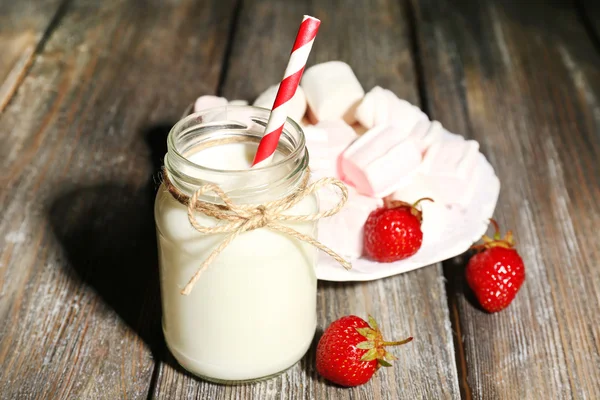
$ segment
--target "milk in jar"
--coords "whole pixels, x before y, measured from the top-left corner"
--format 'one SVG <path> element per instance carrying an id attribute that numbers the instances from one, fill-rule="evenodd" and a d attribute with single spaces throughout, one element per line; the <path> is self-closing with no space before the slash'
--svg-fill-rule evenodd
<path id="1" fill-rule="evenodd" d="M 212 251 L 224 239 L 225 234 L 200 234 L 189 223 L 186 206 L 176 199 L 163 184 L 158 191 L 155 204 L 155 216 L 158 240 L 164 336 L 169 349 L 180 364 L 190 372 L 206 379 L 227 383 L 265 378 L 283 372 L 301 359 L 310 346 L 316 327 L 316 248 L 290 236 L 263 227 L 242 233 L 225 248 L 202 274 L 189 295 L 181 295 L 181 290 Z M 273 162 L 265 167 L 252 169 L 250 165 L 268 117 L 268 110 L 246 106 L 228 106 L 190 115 L 177 123 L 169 133 L 165 169 L 171 184 L 189 197 L 201 184 L 212 183 L 219 185 L 236 204 L 261 204 L 291 195 L 308 173 L 308 158 L 301 129 L 290 119 L 286 124 Z M 318 200 L 312 193 L 287 211 L 292 216 L 318 213 Z M 316 238 L 316 222 L 286 222 L 287 227 Z M 197 212 L 194 217 L 203 225 L 214 225 L 222 222 Z M 208 202 L 220 203 L 220 199 L 211 193 L 199 199 Z"/>

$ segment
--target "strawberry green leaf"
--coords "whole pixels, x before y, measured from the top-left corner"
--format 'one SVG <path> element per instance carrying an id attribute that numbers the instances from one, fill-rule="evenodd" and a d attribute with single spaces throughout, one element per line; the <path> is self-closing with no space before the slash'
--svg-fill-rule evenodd
<path id="1" fill-rule="evenodd" d="M 388 362 L 382 359 L 378 359 L 378 364 L 385 367 L 393 367 L 391 366 L 393 365 Z"/>
<path id="2" fill-rule="evenodd" d="M 372 341 L 364 341 L 359 343 L 355 346 L 359 349 L 363 349 L 367 350 L 372 349 L 375 347 L 375 343 Z"/>
<path id="3" fill-rule="evenodd" d="M 386 351 L 384 355 L 384 359 L 388 361 L 392 361 L 397 360 L 397 357 L 396 357 L 392 354 Z"/>
<path id="4" fill-rule="evenodd" d="M 374 318 L 370 315 L 368 315 L 368 322 L 371 328 L 375 330 L 378 329 L 378 325 Z"/>
<path id="5" fill-rule="evenodd" d="M 364 327 L 366 328 L 355 328 L 359 334 L 360 334 L 366 338 L 369 339 L 374 339 L 375 337 L 375 331 L 372 329 L 368 327 Z"/>
<path id="6" fill-rule="evenodd" d="M 368 350 L 361 358 L 361 361 L 371 361 L 376 359 L 378 355 L 377 349 L 375 348 Z"/>

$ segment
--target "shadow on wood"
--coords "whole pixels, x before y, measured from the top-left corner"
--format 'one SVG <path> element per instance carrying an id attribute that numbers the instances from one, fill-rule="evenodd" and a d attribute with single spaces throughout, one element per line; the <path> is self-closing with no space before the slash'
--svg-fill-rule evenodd
<path id="1" fill-rule="evenodd" d="M 158 183 L 158 175 L 166 149 L 166 135 L 171 125 L 161 124 L 146 130 L 144 136 L 150 149 L 154 177 L 145 186 L 137 187 L 121 182 L 106 182 L 94 185 L 71 188 L 57 195 L 49 206 L 48 217 L 52 229 L 68 258 L 66 265 L 68 275 L 89 285 L 150 348 L 155 359 L 164 359 L 164 341 L 161 330 L 161 310 L 157 248 L 153 212 L 154 197 Z"/>
<path id="2" fill-rule="evenodd" d="M 81 280 L 96 291 L 99 296 L 144 340 L 151 349 L 155 357 L 161 354 L 157 351 L 161 345 L 162 337 L 160 330 L 160 298 L 155 230 L 152 215 L 152 207 L 145 192 L 136 190 L 130 186 L 108 183 L 96 186 L 82 187 L 67 191 L 56 198 L 50 208 L 49 219 L 53 230 L 68 258 L 68 263 L 64 263 L 69 276 Z"/>
<path id="3" fill-rule="evenodd" d="M 445 276 L 447 280 L 446 289 L 448 296 L 464 296 L 472 307 L 482 312 L 486 312 L 479 303 L 473 292 L 467 283 L 465 275 L 466 267 L 474 252 L 470 250 L 451 259 L 447 260 L 442 263 Z"/>

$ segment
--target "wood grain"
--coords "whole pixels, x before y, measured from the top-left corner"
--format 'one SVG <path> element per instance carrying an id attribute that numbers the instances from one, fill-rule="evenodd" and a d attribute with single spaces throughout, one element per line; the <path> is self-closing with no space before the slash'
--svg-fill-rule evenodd
<path id="1" fill-rule="evenodd" d="M 8 103 L 34 60 L 36 54 L 40 51 L 44 41 L 50 35 L 55 22 L 59 21 L 66 4 L 66 0 L 44 0 L 40 1 L 0 1 L 0 114 Z"/>
<path id="2" fill-rule="evenodd" d="M 328 399 L 372 399 L 459 398 L 459 393 L 452 338 L 441 269 L 439 265 L 378 281 L 365 283 L 336 283 L 320 282 L 318 298 L 318 336 L 327 325 L 343 315 L 354 314 L 364 317 L 370 312 L 378 319 L 387 335 L 398 338 L 415 335 L 415 342 L 396 350 L 399 359 L 393 369 L 382 370 L 366 385 L 352 389 L 344 389 L 333 386 L 319 378 L 315 370 L 314 346 L 299 364 L 278 378 L 250 385 L 231 387 L 215 385 L 195 379 L 170 363 L 161 364 L 153 397 L 163 399 Z M 341 1 L 327 2 L 287 2 L 279 0 L 261 1 L 245 1 L 239 17 L 226 77 L 223 83 L 223 95 L 229 98 L 253 99 L 270 85 L 277 83 L 283 73 L 292 43 L 303 14 L 308 13 L 322 19 L 322 24 L 309 63 L 340 59 L 350 64 L 367 90 L 377 84 L 390 88 L 402 97 L 418 103 L 414 71 L 404 13 L 400 2 L 388 0 L 354 3 L 351 8 Z"/>
<path id="3" fill-rule="evenodd" d="M 505 311 L 490 316 L 476 308 L 464 282 L 461 262 L 448 262 L 445 267 L 456 309 L 461 342 L 466 354 L 466 377 L 469 393 L 476 398 L 494 399 L 557 398 L 600 398 L 599 368 L 600 364 L 600 244 L 598 240 L 600 181 L 600 57 L 571 4 L 566 2 L 517 2 L 469 1 L 458 3 L 447 0 L 412 1 L 416 14 L 428 107 L 432 115 L 453 131 L 478 140 L 503 183 L 496 216 L 502 226 L 514 229 L 519 249 L 527 268 L 527 280 L 513 304 Z"/>
<path id="4" fill-rule="evenodd" d="M 155 364 L 154 356 L 162 354 L 156 250 L 152 212 L 154 185 L 151 176 L 165 152 L 166 127 L 170 126 L 196 94 L 216 92 L 233 8 L 231 1 L 108 1 L 74 0 L 68 7 L 4 113 L 0 115 L 0 210 L 0 233 L 0 397 L 8 399 L 43 398 L 122 399 L 147 397 Z"/>

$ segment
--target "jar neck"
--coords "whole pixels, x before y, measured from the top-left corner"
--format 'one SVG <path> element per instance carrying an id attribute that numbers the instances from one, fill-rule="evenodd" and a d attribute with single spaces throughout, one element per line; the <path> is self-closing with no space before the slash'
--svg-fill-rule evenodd
<path id="1" fill-rule="evenodd" d="M 291 194 L 300 184 L 308 169 L 308 153 L 305 148 L 305 139 L 301 128 L 293 121 L 289 119 L 284 126 L 277 151 L 277 156 L 271 164 L 258 168 L 245 168 L 232 169 L 227 167 L 240 164 L 238 159 L 232 161 L 231 156 L 239 156 L 228 151 L 228 146 L 246 146 L 251 149 L 255 148 L 262 137 L 271 111 L 262 108 L 247 106 L 225 106 L 193 114 L 182 119 L 171 129 L 168 139 L 168 152 L 165 158 L 165 168 L 171 182 L 182 192 L 190 197 L 200 186 L 211 183 L 220 186 L 233 201 L 241 203 L 260 203 L 274 200 Z M 201 155 L 208 151 L 212 152 L 211 162 L 204 165 Z M 219 203 L 219 199 L 208 193 L 202 200 Z"/>

